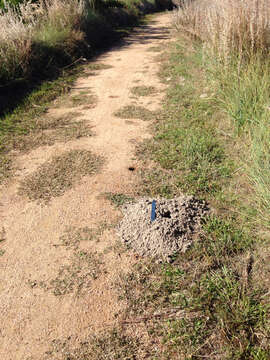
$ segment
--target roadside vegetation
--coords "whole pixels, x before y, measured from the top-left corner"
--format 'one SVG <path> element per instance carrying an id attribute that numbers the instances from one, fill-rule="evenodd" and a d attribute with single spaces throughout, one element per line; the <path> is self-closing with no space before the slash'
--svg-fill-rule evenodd
<path id="1" fill-rule="evenodd" d="M 135 24 L 141 13 L 168 5 L 165 0 L 158 4 L 153 0 L 142 2 L 137 0 L 46 0 L 44 1 L 10 1 L 0 2 L 0 26 L 2 30 L 0 36 L 0 85 L 4 85 L 18 79 L 35 77 L 42 78 L 47 78 L 58 72 L 62 68 L 84 56 L 91 54 L 96 46 L 100 46 L 112 35 L 114 26 L 125 26 Z"/>

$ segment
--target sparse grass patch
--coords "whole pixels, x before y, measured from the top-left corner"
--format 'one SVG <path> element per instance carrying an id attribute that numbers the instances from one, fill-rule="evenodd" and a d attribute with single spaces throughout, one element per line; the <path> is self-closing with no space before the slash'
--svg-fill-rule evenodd
<path id="1" fill-rule="evenodd" d="M 160 46 L 153 46 L 149 48 L 146 50 L 149 52 L 161 52 L 162 51 L 162 47 Z"/>
<path id="2" fill-rule="evenodd" d="M 127 105 L 120 109 L 116 112 L 115 111 L 114 116 L 119 117 L 125 119 L 140 119 L 146 121 L 150 121 L 155 119 L 155 113 L 143 107 L 134 105 Z"/>
<path id="3" fill-rule="evenodd" d="M 96 71 L 109 69 L 114 67 L 108 64 L 100 63 L 89 63 L 86 68 L 91 71 Z"/>
<path id="4" fill-rule="evenodd" d="M 91 285 L 92 281 L 96 279 L 106 270 L 102 269 L 103 264 L 101 259 L 101 255 L 95 253 L 79 250 L 78 251 L 77 247 L 72 255 L 71 264 L 69 265 L 63 265 L 59 270 L 56 277 L 54 279 L 40 282 L 31 280 L 28 282 L 30 287 L 33 288 L 40 287 L 47 291 L 51 291 L 55 296 L 63 296 L 72 293 L 74 293 L 76 296 L 83 295 L 84 290 L 88 289 Z"/>
<path id="5" fill-rule="evenodd" d="M 8 141 L 10 142 L 6 144 L 6 150 L 11 149 L 22 152 L 27 152 L 42 146 L 51 146 L 57 142 L 67 142 L 71 140 L 76 139 L 83 137 L 88 137 L 93 135 L 91 128 L 85 121 L 66 121 L 67 117 L 62 119 L 54 119 L 46 125 L 44 124 L 40 126 L 45 128 L 44 130 L 39 128 L 32 131 L 26 135 L 19 135 L 15 136 Z"/>
<path id="6" fill-rule="evenodd" d="M 98 241 L 98 239 L 103 233 L 106 229 L 108 229 L 114 225 L 103 222 L 96 227 L 94 228 L 85 227 L 79 228 L 67 228 L 65 232 L 60 238 L 60 244 L 56 244 L 55 246 L 64 246 L 68 249 L 78 249 L 80 243 L 82 242 L 89 241 L 94 241 L 92 240 Z"/>
<path id="7" fill-rule="evenodd" d="M 128 202 L 133 202 L 134 200 L 135 199 L 131 197 L 124 194 L 110 193 L 105 193 L 104 195 L 106 199 L 110 200 L 116 207 L 119 207 Z"/>
<path id="8" fill-rule="evenodd" d="M 12 161 L 10 157 L 8 156 L 2 156 L 0 154 L 0 184 L 10 176 L 12 171 Z"/>
<path id="9" fill-rule="evenodd" d="M 136 96 L 149 96 L 155 94 L 157 91 L 155 87 L 151 86 L 136 86 L 132 88 L 131 89 L 131 93 Z"/>
<path id="10" fill-rule="evenodd" d="M 42 165 L 32 174 L 28 176 L 21 182 L 19 192 L 21 195 L 25 195 L 32 200 L 43 200 L 47 201 L 54 197 L 62 195 L 75 184 L 75 182 L 79 181 L 82 176 L 91 175 L 100 169 L 101 159 L 93 154 L 89 151 L 81 150 L 72 150 L 59 156 L 56 156 Z"/>
<path id="11" fill-rule="evenodd" d="M 45 359 L 51 359 L 52 355 L 55 360 L 68 360 L 66 359 L 75 360 L 79 359 L 90 360 L 114 360 L 118 359 L 125 360 L 140 360 L 146 358 L 142 348 L 141 340 L 137 336 L 131 337 L 130 335 L 124 334 L 122 330 L 114 328 L 85 340 L 77 347 L 71 346 L 69 342 L 70 339 L 60 340 L 54 340 L 49 351 L 46 352 Z"/>
<path id="12" fill-rule="evenodd" d="M 72 107 L 84 105 L 91 106 L 91 108 L 95 107 L 97 103 L 97 97 L 94 95 L 89 95 L 82 93 L 83 94 L 74 95 L 69 99 Z"/>
<path id="13" fill-rule="evenodd" d="M 64 246 L 69 249 L 71 248 L 73 249 L 77 249 L 79 245 L 82 241 L 90 241 L 94 240 L 98 232 L 97 229 L 95 229 L 87 227 L 82 227 L 84 228 L 68 228 L 62 236 L 60 236 L 60 242 L 61 246 Z"/>
<path id="14" fill-rule="evenodd" d="M 101 267 L 102 263 L 99 256 L 96 254 L 84 251 L 78 251 L 73 254 L 73 257 L 71 265 L 66 265 L 61 267 L 56 278 L 50 281 L 46 286 L 47 290 L 51 290 L 55 296 L 64 295 L 74 292 L 78 295 L 85 289 L 91 287 L 91 281 L 98 278 L 102 271 Z"/>

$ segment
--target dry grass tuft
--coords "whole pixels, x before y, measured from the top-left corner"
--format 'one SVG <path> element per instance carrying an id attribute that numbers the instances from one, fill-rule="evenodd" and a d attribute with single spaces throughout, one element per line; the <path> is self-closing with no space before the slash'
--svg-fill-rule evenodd
<path id="1" fill-rule="evenodd" d="M 96 71 L 109 69 L 114 67 L 108 64 L 100 63 L 89 63 L 86 68 L 87 69 L 89 69 L 91 71 Z"/>
<path id="2" fill-rule="evenodd" d="M 60 117 L 53 117 L 45 116 L 38 119 L 37 118 L 36 124 L 36 128 L 40 130 L 47 130 L 54 129 L 58 127 L 61 127 L 69 125 L 70 123 L 71 122 L 78 118 L 81 114 L 80 112 L 74 112 L 69 112 L 66 114 Z"/>
<path id="3" fill-rule="evenodd" d="M 97 102 L 97 97 L 94 95 L 93 94 L 89 95 L 83 93 L 81 94 L 72 96 L 70 99 L 71 101 L 71 107 L 84 105 L 88 106 L 92 106 L 90 107 L 93 108 L 96 106 Z"/>
<path id="4" fill-rule="evenodd" d="M 148 48 L 147 51 L 150 52 L 161 52 L 162 51 L 162 47 L 160 46 L 155 46 Z"/>
<path id="5" fill-rule="evenodd" d="M 73 112 L 61 117 L 56 118 L 44 117 L 37 121 L 36 125 L 36 129 L 32 130 L 29 134 L 25 135 L 17 135 L 11 138 L 5 146 L 6 150 L 8 151 L 13 149 L 22 152 L 27 152 L 39 147 L 44 146 L 51 146 L 57 142 L 67 142 L 71 140 L 76 139 L 83 137 L 88 137 L 93 135 L 91 128 L 85 121 L 79 121 L 75 120 L 76 116 L 79 116 L 79 113 L 73 113 Z"/>
<path id="6" fill-rule="evenodd" d="M 157 91 L 155 87 L 151 86 L 136 86 L 132 88 L 131 89 L 131 93 L 136 96 L 149 96 L 154 94 L 158 92 Z"/>
<path id="7" fill-rule="evenodd" d="M 245 1 L 241 0 L 200 0 L 185 0 L 183 6 L 174 12 L 175 24 L 179 31 L 186 31 L 194 36 L 203 40 L 222 58 L 228 59 L 233 51 L 245 56 L 250 56 L 258 52 L 267 53 L 270 47 L 270 9 L 268 0 L 249 0 Z"/>
<path id="8" fill-rule="evenodd" d="M 145 359 L 147 358 L 147 351 L 143 350 L 141 339 L 138 338 L 140 337 L 127 335 L 124 329 L 115 329 L 104 331 L 98 335 L 94 335 L 75 346 L 72 343 L 72 337 L 68 337 L 67 339 L 55 340 L 52 342 L 50 350 L 46 352 L 45 360 L 48 360 L 52 358 L 56 360 L 66 360 L 68 359 L 73 360 L 77 359 L 92 360 L 109 360 L 120 359 L 126 360 L 130 359 L 134 360 Z"/>
<path id="9" fill-rule="evenodd" d="M 11 172 L 11 166 L 12 162 L 10 158 L 8 156 L 2 155 L 0 157 L 0 184 L 9 177 L 9 176 Z"/>
<path id="10" fill-rule="evenodd" d="M 139 119 L 147 121 L 154 120 L 155 118 L 155 113 L 143 107 L 139 106 L 131 105 L 127 105 L 120 109 L 116 112 L 113 114 L 117 117 L 123 118 L 126 119 Z"/>
<path id="11" fill-rule="evenodd" d="M 99 170 L 101 163 L 101 159 L 89 151 L 83 150 L 72 150 L 59 156 L 56 156 L 42 165 L 32 174 L 28 176 L 21 182 L 19 192 L 21 195 L 25 195 L 32 200 L 43 200 L 47 201 L 54 197 L 61 196 L 79 180 L 84 176 L 91 175 Z"/>

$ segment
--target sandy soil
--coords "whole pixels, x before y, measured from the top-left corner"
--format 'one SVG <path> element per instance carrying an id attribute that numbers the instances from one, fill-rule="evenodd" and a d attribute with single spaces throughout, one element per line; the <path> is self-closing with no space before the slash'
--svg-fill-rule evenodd
<path id="1" fill-rule="evenodd" d="M 151 96 L 134 99 L 130 91 L 132 87 L 139 85 L 153 86 L 161 90 L 165 89 L 157 78 L 158 65 L 154 59 L 157 54 L 146 50 L 170 39 L 168 33 L 170 14 L 157 15 L 155 22 L 137 29 L 124 43 L 99 57 L 98 61 L 112 67 L 97 72 L 96 76 L 83 77 L 77 81 L 70 96 L 90 89 L 98 98 L 97 107 L 86 109 L 84 105 L 71 109 L 61 106 L 48 110 L 52 116 L 79 110 L 82 114 L 81 118 L 89 121 L 94 130 L 95 136 L 39 148 L 17 158 L 16 163 L 18 170 L 12 182 L 1 187 L 0 204 L 0 230 L 3 226 L 6 239 L 0 247 L 6 252 L 0 258 L 0 312 L 1 316 L 0 333 L 0 359 L 5 360 L 43 359 L 52 341 L 72 335 L 74 342 L 115 322 L 115 314 L 126 305 L 118 300 L 114 285 L 122 271 L 128 271 L 135 258 L 134 254 L 128 252 L 120 253 L 112 247 L 118 242 L 113 229 L 106 229 L 98 241 L 89 241 L 79 245 L 85 250 L 102 254 L 102 272 L 86 291 L 79 296 L 73 292 L 60 296 L 55 296 L 52 291 L 39 286 L 40 282 L 48 283 L 56 277 L 61 266 L 70 264 L 74 250 L 59 246 L 59 239 L 69 227 L 95 227 L 104 222 L 111 224 L 116 222 L 120 214 L 112 204 L 101 195 L 105 192 L 133 194 L 136 180 L 136 172 L 127 170 L 131 166 L 137 168 L 139 165 L 134 157 L 135 143 L 150 136 L 148 129 L 149 122 L 136 119 L 129 121 L 116 117 L 112 114 L 123 106 L 135 103 L 153 110 L 159 107 L 163 92 Z M 37 167 L 55 155 L 71 149 L 86 149 L 104 157 L 105 161 L 101 171 L 96 175 L 83 178 L 77 185 L 60 197 L 54 198 L 47 204 L 30 201 L 17 193 L 19 182 L 37 169 Z"/>

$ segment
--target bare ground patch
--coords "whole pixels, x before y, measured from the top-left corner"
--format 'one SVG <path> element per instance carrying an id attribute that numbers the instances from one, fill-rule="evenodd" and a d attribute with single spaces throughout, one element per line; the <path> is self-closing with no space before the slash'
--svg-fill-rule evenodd
<path id="1" fill-rule="evenodd" d="M 20 184 L 19 192 L 21 195 L 25 195 L 31 200 L 45 200 L 47 201 L 54 197 L 63 195 L 66 191 L 72 187 L 75 182 L 79 181 L 82 176 L 91 175 L 99 170 L 101 163 L 101 158 L 93 154 L 92 152 L 84 150 L 72 150 L 59 156 L 56 156 L 42 165 L 32 174 L 26 177 Z"/>

